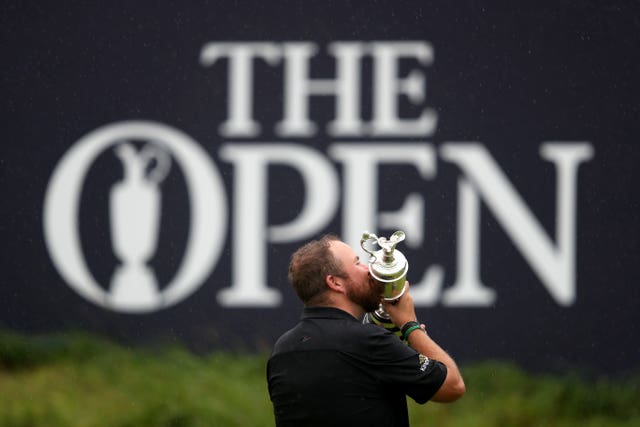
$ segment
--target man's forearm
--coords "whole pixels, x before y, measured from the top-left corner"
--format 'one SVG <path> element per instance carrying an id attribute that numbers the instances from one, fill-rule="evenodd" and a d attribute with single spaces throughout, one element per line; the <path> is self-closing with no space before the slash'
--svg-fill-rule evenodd
<path id="1" fill-rule="evenodd" d="M 408 339 L 409 345 L 418 352 L 432 359 L 442 362 L 447 368 L 447 376 L 439 391 L 435 394 L 432 400 L 438 402 L 451 402 L 456 400 L 464 394 L 465 390 L 465 385 L 456 363 L 434 340 L 433 341 L 423 329 L 413 331 L 409 334 Z"/>

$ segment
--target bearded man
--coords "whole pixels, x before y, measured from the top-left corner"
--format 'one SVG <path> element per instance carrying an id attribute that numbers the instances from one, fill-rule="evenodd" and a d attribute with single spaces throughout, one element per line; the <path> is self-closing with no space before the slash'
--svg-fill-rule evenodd
<path id="1" fill-rule="evenodd" d="M 408 288 L 401 298 L 392 304 L 382 301 L 380 286 L 371 278 L 367 265 L 361 262 L 352 248 L 333 235 L 328 235 L 303 245 L 292 256 L 289 268 L 289 280 L 305 307 L 300 322 L 279 338 L 275 345 L 267 366 L 267 379 L 277 427 L 330 426 L 409 426 L 406 395 L 419 403 L 455 401 L 465 393 L 465 385 L 456 363 L 426 332 L 417 321 L 413 301 Z M 363 315 L 378 308 L 381 303 L 394 324 L 401 327 L 406 343 L 396 335 L 377 325 L 361 323 Z"/>

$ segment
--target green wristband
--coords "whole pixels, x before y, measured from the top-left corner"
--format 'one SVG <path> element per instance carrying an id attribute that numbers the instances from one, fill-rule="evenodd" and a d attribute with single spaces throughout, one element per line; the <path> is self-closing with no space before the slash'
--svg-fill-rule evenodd
<path id="1" fill-rule="evenodd" d="M 409 336 L 414 330 L 421 329 L 421 326 L 419 325 L 412 325 L 411 327 L 407 328 L 403 335 L 403 340 L 407 341 Z"/>
<path id="2" fill-rule="evenodd" d="M 407 332 L 409 328 L 411 328 L 414 326 L 418 326 L 420 325 L 416 320 L 412 320 L 407 322 L 401 327 L 401 335 L 400 335 L 403 340 L 408 336 Z"/>

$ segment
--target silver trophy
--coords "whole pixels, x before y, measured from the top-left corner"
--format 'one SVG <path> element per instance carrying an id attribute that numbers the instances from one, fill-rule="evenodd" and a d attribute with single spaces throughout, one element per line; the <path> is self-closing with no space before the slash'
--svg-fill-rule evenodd
<path id="1" fill-rule="evenodd" d="M 371 276 L 381 287 L 383 300 L 392 302 L 397 300 L 402 297 L 406 289 L 406 278 L 408 270 L 408 263 L 404 255 L 396 249 L 397 244 L 405 239 L 405 233 L 402 231 L 397 231 L 388 239 L 384 237 L 379 237 L 374 234 L 365 231 L 362 236 L 360 244 L 362 249 L 370 255 L 369 264 L 369 271 Z M 365 314 L 363 323 L 373 323 L 383 327 L 401 337 L 401 331 L 391 320 L 389 315 L 384 310 L 381 303 L 377 310 Z M 369 249 L 372 242 L 374 242 L 381 248 L 374 252 Z"/>

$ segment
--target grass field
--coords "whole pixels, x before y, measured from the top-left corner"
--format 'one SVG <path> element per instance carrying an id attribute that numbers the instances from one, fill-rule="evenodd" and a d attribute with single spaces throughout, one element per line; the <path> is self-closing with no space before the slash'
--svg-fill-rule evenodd
<path id="1" fill-rule="evenodd" d="M 130 349 L 102 340 L 82 335 L 52 335 L 29 338 L 9 333 L 0 333 L 0 427 L 100 427 L 273 426 L 272 410 L 265 383 L 266 355 L 216 353 L 206 356 L 196 356 L 178 348 Z M 640 426 L 640 374 L 621 380 L 582 380 L 575 376 L 562 378 L 531 376 L 509 364 L 488 362 L 461 367 L 468 387 L 462 400 L 450 405 L 429 404 L 423 405 L 409 404 L 411 426 Z"/>

